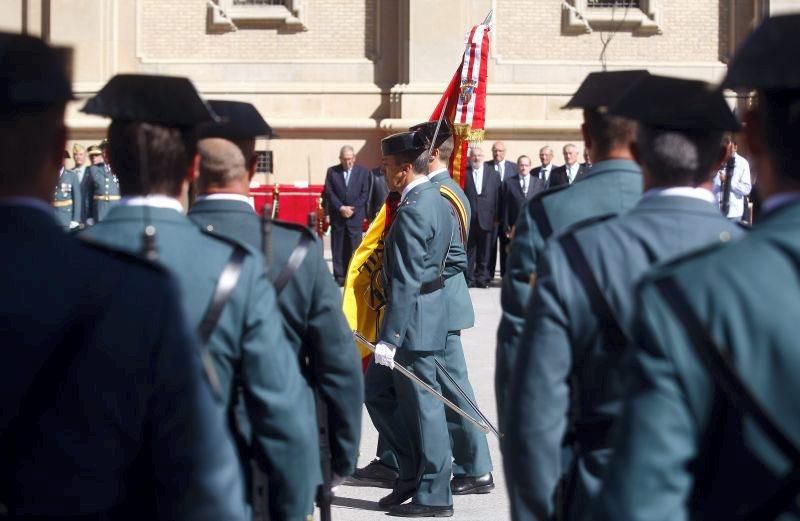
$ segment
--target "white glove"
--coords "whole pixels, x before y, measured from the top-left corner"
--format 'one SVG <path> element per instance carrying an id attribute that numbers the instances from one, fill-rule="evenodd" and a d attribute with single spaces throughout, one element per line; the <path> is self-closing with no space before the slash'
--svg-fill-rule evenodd
<path id="1" fill-rule="evenodd" d="M 335 495 L 340 485 L 345 481 L 345 477 L 338 476 L 336 473 L 333 473 L 330 485 L 331 487 L 331 493 Z"/>
<path id="2" fill-rule="evenodd" d="M 396 347 L 380 341 L 376 346 L 374 355 L 375 359 L 375 363 L 381 365 L 389 367 L 390 369 L 394 369 L 394 358 L 396 350 Z"/>

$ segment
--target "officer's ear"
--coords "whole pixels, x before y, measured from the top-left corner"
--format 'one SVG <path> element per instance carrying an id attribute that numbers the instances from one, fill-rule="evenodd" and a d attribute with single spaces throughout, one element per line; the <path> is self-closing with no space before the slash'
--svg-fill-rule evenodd
<path id="1" fill-rule="evenodd" d="M 199 173 L 200 156 L 198 152 L 196 152 L 191 160 L 186 172 L 185 181 L 190 184 L 198 177 Z"/>
<path id="2" fill-rule="evenodd" d="M 585 123 L 581 123 L 581 131 L 585 148 L 589 150 L 591 150 L 592 146 L 592 140 Z"/>

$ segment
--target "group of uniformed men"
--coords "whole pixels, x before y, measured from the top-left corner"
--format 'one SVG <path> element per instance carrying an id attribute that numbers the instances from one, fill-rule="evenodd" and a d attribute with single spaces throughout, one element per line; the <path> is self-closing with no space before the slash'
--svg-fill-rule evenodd
<path id="1" fill-rule="evenodd" d="M 113 164 L 122 196 L 105 216 L 73 237 L 62 231 L 53 215 L 53 183 L 64 158 L 64 108 L 72 97 L 66 49 L 52 48 L 35 37 L 0 33 L 0 211 L 4 222 L 0 236 L 7 264 L 0 282 L 0 348 L 8 361 L 0 370 L 0 451 L 0 515 L 15 519 L 205 519 L 304 520 L 312 513 L 314 500 L 330 500 L 330 488 L 354 471 L 360 438 L 363 383 L 357 352 L 341 309 L 341 297 L 323 259 L 320 245 L 307 229 L 259 218 L 247 198 L 249 181 L 256 171 L 255 139 L 270 130 L 252 104 L 204 101 L 186 78 L 135 75 L 116 75 L 81 110 L 110 118 L 106 153 Z M 179 201 L 196 178 L 200 194 L 187 217 Z M 22 173 L 12 161 L 20 154 L 31 159 Z"/>
<path id="2" fill-rule="evenodd" d="M 64 162 L 68 159 L 73 159 L 75 168 L 69 169 L 62 163 L 56 185 L 52 203 L 59 221 L 64 229 L 69 230 L 98 222 L 104 218 L 110 208 L 120 200 L 119 183 L 109 164 L 107 157 L 107 139 L 97 145 L 93 145 L 84 150 L 82 146 L 75 144 L 72 150 L 72 157 L 65 149 Z M 82 164 L 87 154 L 91 164 L 87 165 Z"/>
<path id="3" fill-rule="evenodd" d="M 0 368 L 1 514 L 14 519 L 68 517 L 72 519 L 305 519 L 315 499 L 354 470 L 360 435 L 360 410 L 366 382 L 366 405 L 381 437 L 380 458 L 359 477 L 369 479 L 377 469 L 394 490 L 379 502 L 393 515 L 407 517 L 452 516 L 452 494 L 489 492 L 494 486 L 485 438 L 393 369 L 399 364 L 458 404 L 473 401 L 459 334 L 474 321 L 465 281 L 468 203 L 445 169 L 448 129 L 429 122 L 381 141 L 389 195 L 382 278 L 386 306 L 374 358 L 363 380 L 336 286 L 309 231 L 257 217 L 246 195 L 255 167 L 255 140 L 269 129 L 252 104 L 203 101 L 186 78 L 116 75 L 82 110 L 110 118 L 108 149 L 123 197 L 102 221 L 70 238 L 52 218 L 52 179 L 64 160 L 64 105 L 73 98 L 62 51 L 29 36 L 0 34 L 0 236 L 8 264 L 0 279 L 0 348 L 9 362 Z M 535 195 L 518 217 L 503 288 L 496 382 L 503 452 L 514 519 L 797 519 L 800 420 L 793 394 L 800 357 L 792 342 L 800 308 L 800 182 L 793 170 L 800 145 L 800 75 L 796 66 L 800 16 L 770 18 L 749 37 L 732 61 L 722 87 L 635 71 L 592 73 L 566 107 L 583 109 L 583 137 L 595 166 L 582 180 Z M 721 215 L 710 190 L 712 175 L 724 158 L 723 134 L 741 130 L 720 89 L 756 89 L 756 102 L 745 116 L 744 134 L 761 175 L 765 217 L 749 234 Z M 196 178 L 200 196 L 187 217 L 178 201 Z M 460 396 L 441 382 L 443 367 L 451 370 L 467 392 Z M 34 159 L 21 176 L 10 159 L 20 153 Z"/>
<path id="4" fill-rule="evenodd" d="M 518 217 L 502 291 L 503 314 L 498 332 L 496 384 L 503 453 L 513 520 L 799 519 L 797 470 L 800 463 L 800 412 L 795 398 L 800 360 L 794 327 L 800 317 L 800 226 L 800 179 L 796 172 L 800 141 L 800 15 L 769 18 L 748 37 L 732 60 L 722 85 L 651 75 L 644 71 L 590 73 L 566 108 L 583 108 L 582 134 L 594 166 L 581 181 L 535 195 Z M 711 179 L 731 154 L 729 133 L 742 130 L 759 175 L 763 216 L 749 232 L 721 213 Z M 741 126 L 723 98 L 723 88 L 756 94 Z"/>

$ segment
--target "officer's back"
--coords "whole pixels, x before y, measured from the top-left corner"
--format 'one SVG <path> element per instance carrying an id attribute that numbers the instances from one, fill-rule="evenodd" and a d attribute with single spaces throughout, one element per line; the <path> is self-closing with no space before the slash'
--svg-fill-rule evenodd
<path id="1" fill-rule="evenodd" d="M 244 414 L 238 415 L 243 456 L 253 457 L 269 476 L 270 509 L 275 518 L 302 519 L 310 512 L 315 488 L 319 481 L 314 472 L 318 462 L 316 433 L 308 426 L 313 414 L 312 403 L 305 393 L 295 357 L 283 334 L 275 294 L 263 271 L 263 260 L 257 252 L 200 231 L 184 214 L 177 198 L 187 190 L 196 144 L 190 130 L 199 123 L 210 120 L 209 111 L 187 79 L 122 74 L 113 78 L 83 110 L 110 116 L 109 153 L 119 172 L 124 199 L 111 209 L 104 220 L 83 232 L 86 238 L 130 252 L 142 252 L 168 268 L 177 279 L 188 324 L 199 331 L 212 327 L 207 344 L 219 382 L 222 404 L 231 408 L 237 400 Z M 221 300 L 219 287 L 224 287 L 239 266 L 239 276 L 216 321 L 208 327 L 210 302 Z M 161 91 L 160 101 L 147 100 L 145 92 Z M 128 116 L 135 106 L 136 116 Z M 143 140 L 146 150 L 139 149 Z M 171 168 L 158 168 L 167 163 Z"/>
<path id="2" fill-rule="evenodd" d="M 0 174 L 0 247 L 6 254 L 6 265 L 0 277 L 0 353 L 5 361 L 0 368 L 0 448 L 2 455 L 0 497 L 13 516 L 41 519 L 69 516 L 91 519 L 243 519 L 242 488 L 235 456 L 220 413 L 203 378 L 196 347 L 180 312 L 171 279 L 162 271 L 139 260 L 84 244 L 60 231 L 51 210 L 53 176 L 62 160 L 64 139 L 63 110 L 71 92 L 58 55 L 37 39 L 0 33 L 0 158 L 11 158 L 20 152 L 30 159 L 24 177 L 8 165 L 0 165 L 0 172 L 12 172 L 13 178 Z"/>
<path id="3" fill-rule="evenodd" d="M 262 223 L 248 200 L 249 182 L 255 172 L 255 137 L 269 134 L 269 127 L 255 108 L 248 103 L 211 100 L 210 104 L 215 111 L 226 118 L 226 123 L 205 125 L 198 131 L 200 160 L 197 183 L 199 195 L 188 216 L 202 228 L 233 238 L 265 253 L 269 279 L 275 283 L 286 335 L 300 362 L 301 368 L 310 388 L 317 391 L 327 410 L 326 434 L 330 442 L 332 472 L 341 477 L 352 474 L 357 459 L 361 425 L 361 404 L 363 400 L 363 382 L 357 352 L 353 346 L 352 335 L 341 311 L 341 295 L 323 258 L 321 244 L 308 229 L 301 226 L 272 220 Z"/>

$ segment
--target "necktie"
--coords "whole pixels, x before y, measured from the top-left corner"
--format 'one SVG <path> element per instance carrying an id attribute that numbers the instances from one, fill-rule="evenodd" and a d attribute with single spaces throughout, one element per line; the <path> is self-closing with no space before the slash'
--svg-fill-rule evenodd
<path id="1" fill-rule="evenodd" d="M 529 177 L 525 176 L 522 181 L 522 189 L 523 195 L 527 195 L 528 183 L 528 178 Z"/>
<path id="2" fill-rule="evenodd" d="M 503 164 L 502 162 L 501 162 L 497 164 L 497 168 L 500 176 L 500 179 L 502 182 L 504 173 Z"/>
<path id="3" fill-rule="evenodd" d="M 344 178 L 346 187 L 348 186 L 349 182 L 350 173 L 351 173 L 348 169 L 344 174 Z"/>

